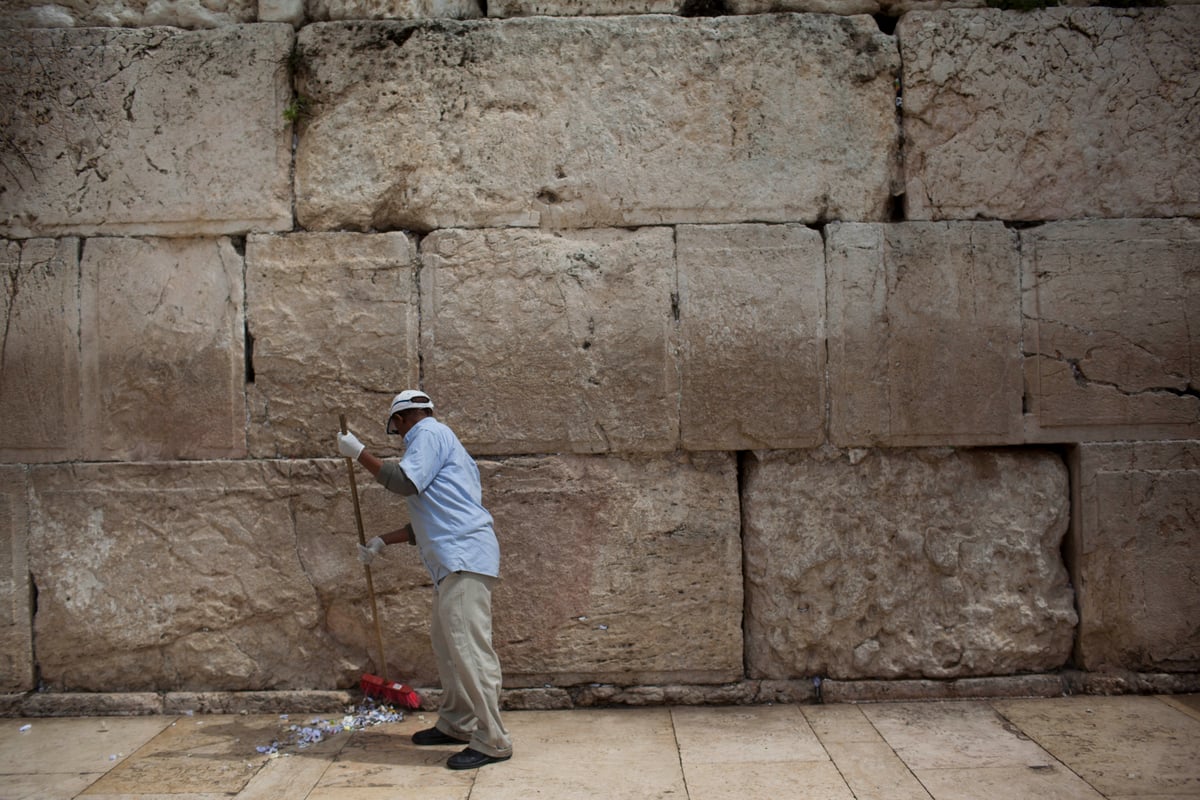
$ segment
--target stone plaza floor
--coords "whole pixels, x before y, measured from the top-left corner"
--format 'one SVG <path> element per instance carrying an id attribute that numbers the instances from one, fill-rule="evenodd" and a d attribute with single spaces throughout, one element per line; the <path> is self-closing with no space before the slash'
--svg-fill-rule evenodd
<path id="1" fill-rule="evenodd" d="M 447 769 L 444 761 L 461 747 L 413 747 L 408 737 L 435 720 L 430 712 L 409 712 L 403 720 L 334 734 L 304 749 L 286 745 L 275 754 L 259 752 L 292 725 L 337 719 L 337 715 L 194 715 L 57 718 L 0 718 L 0 799 L 131 800 L 381 800 L 386 797 L 431 800 L 503 800 L 597 798 L 697 800 L 735 799 L 878 800 L 1162 800 L 1200 797 L 1200 694 L 864 704 L 628 708 L 507 712 L 504 717 L 516 744 L 512 760 L 461 773 Z"/>

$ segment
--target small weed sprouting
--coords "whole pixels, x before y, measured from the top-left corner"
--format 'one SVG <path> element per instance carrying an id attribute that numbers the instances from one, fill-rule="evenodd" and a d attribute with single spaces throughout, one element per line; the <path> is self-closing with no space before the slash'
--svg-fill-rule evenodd
<path id="1" fill-rule="evenodd" d="M 284 119 L 293 125 L 310 114 L 310 100 L 303 95 L 297 95 L 285 108 L 283 112 Z"/>

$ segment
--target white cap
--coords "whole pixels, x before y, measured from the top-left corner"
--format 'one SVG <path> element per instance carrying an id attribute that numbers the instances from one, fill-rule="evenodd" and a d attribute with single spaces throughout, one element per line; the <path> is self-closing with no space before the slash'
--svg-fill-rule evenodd
<path id="1" fill-rule="evenodd" d="M 387 423 L 390 432 L 391 416 L 403 411 L 416 408 L 423 408 L 434 409 L 434 404 L 427 394 L 418 390 L 404 390 L 393 399 L 389 413 Z"/>
<path id="2" fill-rule="evenodd" d="M 417 408 L 425 408 L 434 409 L 434 404 L 427 394 L 418 390 L 406 390 L 395 396 L 392 402 L 389 417 L 399 412 L 410 409 Z"/>

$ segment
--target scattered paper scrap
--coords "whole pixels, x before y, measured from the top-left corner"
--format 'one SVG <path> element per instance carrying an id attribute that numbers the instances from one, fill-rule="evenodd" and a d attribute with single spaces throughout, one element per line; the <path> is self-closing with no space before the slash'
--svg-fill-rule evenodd
<path id="1" fill-rule="evenodd" d="M 288 725 L 282 732 L 281 737 L 270 744 L 256 747 L 257 753 L 274 757 L 287 753 L 288 749 L 302 750 L 343 732 L 351 732 L 382 724 L 403 721 L 404 714 L 389 704 L 380 704 L 367 697 L 360 706 L 348 709 L 346 714 L 338 722 L 314 717 L 307 725 L 295 724 Z M 289 716 L 283 713 L 280 720 L 287 721 Z"/>

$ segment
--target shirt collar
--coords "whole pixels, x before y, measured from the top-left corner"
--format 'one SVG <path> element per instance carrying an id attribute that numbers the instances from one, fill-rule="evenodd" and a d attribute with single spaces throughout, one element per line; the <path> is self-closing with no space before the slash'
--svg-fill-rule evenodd
<path id="1" fill-rule="evenodd" d="M 405 446 L 408 446 L 418 430 L 428 422 L 434 419 L 431 417 L 424 417 L 417 423 L 405 434 L 404 439 Z"/>

